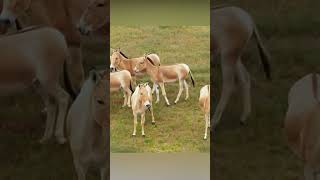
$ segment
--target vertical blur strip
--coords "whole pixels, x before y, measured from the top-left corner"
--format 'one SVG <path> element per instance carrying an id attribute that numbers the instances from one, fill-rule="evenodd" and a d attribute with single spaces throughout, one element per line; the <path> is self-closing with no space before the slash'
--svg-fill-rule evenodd
<path id="1" fill-rule="evenodd" d="M 166 26 L 175 25 L 175 26 L 182 25 L 204 26 L 209 25 L 210 15 L 209 16 L 210 4 L 210 0 L 145 0 L 111 0 L 111 25 L 139 25 L 143 24 L 152 25 L 162 25 Z"/>

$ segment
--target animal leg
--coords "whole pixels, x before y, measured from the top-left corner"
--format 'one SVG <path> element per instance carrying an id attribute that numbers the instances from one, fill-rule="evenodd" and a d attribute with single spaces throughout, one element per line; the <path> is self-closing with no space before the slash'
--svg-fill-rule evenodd
<path id="1" fill-rule="evenodd" d="M 128 101 L 128 99 L 126 90 L 123 90 L 123 94 L 124 100 L 122 107 L 125 107 Z M 129 97 L 129 99 L 130 99 L 130 98 Z"/>
<path id="2" fill-rule="evenodd" d="M 142 134 L 143 138 L 145 135 L 144 129 L 145 119 L 145 113 L 142 113 L 141 116 L 141 120 Z"/>
<path id="3" fill-rule="evenodd" d="M 76 172 L 78 177 L 78 180 L 85 180 L 86 178 L 86 173 L 88 168 L 82 164 L 78 161 L 74 161 L 75 167 Z"/>
<path id="4" fill-rule="evenodd" d="M 137 114 L 133 114 L 134 116 L 134 128 L 132 136 L 136 136 L 136 132 L 137 120 Z"/>
<path id="5" fill-rule="evenodd" d="M 157 96 L 156 104 L 159 103 L 160 99 L 160 94 L 159 96 L 160 92 L 159 94 L 158 84 L 155 83 L 157 87 L 156 88 L 156 98 Z"/>
<path id="6" fill-rule="evenodd" d="M 168 99 L 166 95 L 165 86 L 164 88 L 164 83 L 161 83 L 159 84 L 162 92 L 162 94 L 165 99 L 167 105 L 170 106 L 169 100 Z"/>
<path id="7" fill-rule="evenodd" d="M 251 102 L 250 89 L 251 83 L 249 74 L 244 66 L 241 62 L 240 59 L 237 63 L 237 74 L 240 84 L 239 84 L 242 90 L 243 104 L 243 112 L 240 120 L 242 124 L 245 124 L 245 122 L 251 112 Z"/>
<path id="8" fill-rule="evenodd" d="M 155 120 L 153 112 L 153 106 L 151 106 L 150 109 L 151 114 L 152 118 L 152 124 L 155 124 L 156 123 Z"/>
<path id="9" fill-rule="evenodd" d="M 176 104 L 178 102 L 183 91 L 183 80 L 179 80 L 179 91 L 175 101 L 173 102 Z"/>
<path id="10" fill-rule="evenodd" d="M 204 140 L 208 139 L 207 138 L 207 133 L 209 125 L 209 120 L 208 115 L 209 114 L 205 113 L 205 118 L 204 116 L 205 122 L 205 129 Z"/>
<path id="11" fill-rule="evenodd" d="M 187 88 L 189 88 L 186 80 L 184 80 L 184 84 L 186 91 L 186 95 L 185 99 L 186 101 L 189 97 L 189 89 Z"/>
<path id="12" fill-rule="evenodd" d="M 236 59 L 232 58 L 230 59 L 229 57 L 228 59 L 222 58 L 221 63 L 223 79 L 223 84 L 221 97 L 218 104 L 214 115 L 213 122 L 213 127 L 214 129 L 219 122 L 221 118 L 223 112 L 230 98 L 234 88 L 235 84 L 234 80 L 235 72 L 235 64 Z"/>
<path id="13" fill-rule="evenodd" d="M 127 100 L 128 98 L 127 105 L 129 107 L 131 107 L 131 97 L 132 93 L 130 89 L 128 87 L 127 89 L 127 98 L 128 96 Z"/>
<path id="14" fill-rule="evenodd" d="M 100 170 L 101 180 L 107 180 L 107 168 L 105 167 L 104 167 L 100 168 Z"/>
<path id="15" fill-rule="evenodd" d="M 79 47 L 71 47 L 73 46 L 69 47 L 69 51 L 71 56 L 71 62 L 68 63 L 70 79 L 72 83 L 72 85 L 77 92 L 75 93 L 79 93 L 81 88 L 84 81 L 84 71 L 82 63 L 82 59 L 81 48 Z"/>
<path id="16" fill-rule="evenodd" d="M 63 144 L 66 142 L 66 139 L 64 135 L 64 129 L 65 121 L 67 113 L 69 101 L 70 97 L 68 93 L 65 91 L 59 86 L 56 89 L 57 94 L 56 95 L 58 106 L 58 115 L 56 127 L 55 136 L 58 142 L 58 143 Z"/>
<path id="17" fill-rule="evenodd" d="M 57 107 L 56 102 L 55 104 L 54 99 L 49 96 L 45 99 L 45 103 L 47 110 L 47 115 L 45 131 L 43 136 L 40 140 L 39 142 L 43 144 L 45 143 L 52 137 L 55 123 Z"/>

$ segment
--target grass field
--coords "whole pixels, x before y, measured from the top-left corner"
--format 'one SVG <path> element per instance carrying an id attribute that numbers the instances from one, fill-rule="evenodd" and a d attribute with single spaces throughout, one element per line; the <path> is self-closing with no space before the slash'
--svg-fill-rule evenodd
<path id="1" fill-rule="evenodd" d="M 110 109 L 111 127 L 111 152 L 209 152 L 210 148 L 210 140 L 203 141 L 204 127 L 204 117 L 198 106 L 198 100 L 200 88 L 204 85 L 210 83 L 209 54 L 209 32 L 210 30 L 208 26 L 197 26 L 197 27 L 183 26 L 111 26 L 110 46 L 114 48 L 121 47 L 123 52 L 130 57 L 138 57 L 148 52 L 156 53 L 160 56 L 161 64 L 167 64 L 184 63 L 188 64 L 194 76 L 196 83 L 196 87 L 192 87 L 190 79 L 188 80 L 190 88 L 190 97 L 188 101 L 184 100 L 185 94 L 183 93 L 180 100 L 176 105 L 166 106 L 162 95 L 159 104 L 154 104 L 154 108 L 156 124 L 155 126 L 151 124 L 151 116 L 147 113 L 146 118 L 145 139 L 141 135 L 140 117 L 138 120 L 137 137 L 131 137 L 133 129 L 133 117 L 131 108 L 121 108 L 123 98 L 121 92 L 116 92 L 111 95 Z M 166 90 L 169 100 L 172 104 L 178 92 L 178 83 L 166 84 Z M 143 78 L 138 80 L 138 82 L 144 82 L 149 81 L 147 75 Z"/>
<path id="2" fill-rule="evenodd" d="M 38 180 L 50 179 L 55 180 L 57 179 L 64 180 L 76 179 L 76 175 L 74 171 L 71 153 L 69 149 L 69 144 L 61 145 L 51 142 L 45 145 L 41 145 L 38 141 L 42 136 L 44 131 L 45 116 L 41 112 L 43 107 L 40 98 L 35 93 L 28 92 L 15 96 L 5 97 L 1 97 L 0 106 L 0 143 L 0 180 L 19 180 L 23 179 Z M 105 50 L 106 44 L 106 37 L 101 37 L 97 38 L 85 38 L 84 40 L 83 55 L 86 66 L 85 65 L 87 71 L 90 66 L 101 65 L 105 65 L 107 55 Z M 98 172 L 94 172 L 87 175 L 89 180 L 97 179 L 99 176 Z"/>
<path id="3" fill-rule="evenodd" d="M 283 130 L 283 123 L 285 114 L 287 107 L 287 96 L 289 89 L 298 79 L 307 74 L 315 71 L 319 72 L 320 43 L 319 28 L 318 10 L 319 2 L 313 1 L 266 1 L 257 3 L 253 0 L 238 0 L 229 2 L 245 9 L 251 14 L 264 38 L 264 42 L 271 53 L 272 58 L 271 60 L 273 81 L 266 81 L 260 65 L 259 58 L 255 46 L 250 45 L 243 59 L 252 77 L 252 97 L 253 101 L 252 106 L 253 110 L 246 127 L 240 126 L 239 121 L 241 113 L 241 99 L 235 95 L 233 97 L 212 140 L 213 151 L 210 157 L 213 157 L 212 171 L 212 179 L 227 180 L 233 179 L 242 180 L 298 180 L 301 176 L 303 172 L 303 164 L 287 147 Z M 217 103 L 221 90 L 221 76 L 220 67 L 216 67 L 214 82 L 216 83 L 217 92 L 212 99 Z M 222 2 L 226 1 L 218 1 L 217 4 Z"/>

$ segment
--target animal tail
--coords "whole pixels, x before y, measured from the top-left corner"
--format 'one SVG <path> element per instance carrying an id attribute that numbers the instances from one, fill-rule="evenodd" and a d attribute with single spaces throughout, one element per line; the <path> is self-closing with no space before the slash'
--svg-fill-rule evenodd
<path id="1" fill-rule="evenodd" d="M 64 82 L 66 90 L 71 96 L 72 100 L 74 100 L 76 98 L 77 94 L 73 89 L 72 86 L 68 73 L 67 68 L 67 62 L 65 61 L 63 65 L 63 70 Z"/>
<path id="2" fill-rule="evenodd" d="M 130 86 L 129 87 L 132 93 L 134 92 L 132 85 L 132 80 L 130 80 Z"/>
<path id="3" fill-rule="evenodd" d="M 193 87 L 195 87 L 195 83 L 191 70 L 189 70 L 189 74 L 192 82 Z"/>
<path id="4" fill-rule="evenodd" d="M 255 25 L 254 29 L 253 34 L 256 40 L 259 52 L 261 59 L 261 60 L 267 79 L 271 80 L 271 72 L 270 59 L 270 55 L 269 53 L 263 44 L 257 28 Z"/>

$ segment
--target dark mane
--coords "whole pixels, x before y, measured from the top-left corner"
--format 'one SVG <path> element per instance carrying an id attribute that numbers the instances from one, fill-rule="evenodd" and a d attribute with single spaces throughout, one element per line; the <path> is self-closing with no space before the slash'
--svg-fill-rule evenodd
<path id="1" fill-rule="evenodd" d="M 130 59 L 121 51 L 119 51 L 120 54 L 127 59 Z"/>
<path id="2" fill-rule="evenodd" d="M 146 57 L 149 62 L 154 66 L 155 66 L 154 62 L 148 57 Z"/>

